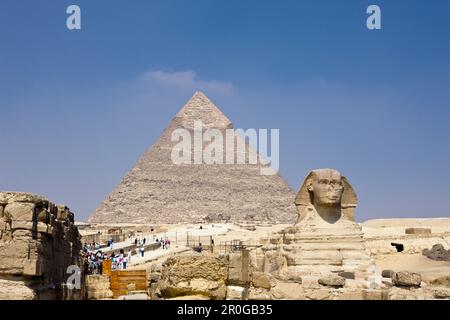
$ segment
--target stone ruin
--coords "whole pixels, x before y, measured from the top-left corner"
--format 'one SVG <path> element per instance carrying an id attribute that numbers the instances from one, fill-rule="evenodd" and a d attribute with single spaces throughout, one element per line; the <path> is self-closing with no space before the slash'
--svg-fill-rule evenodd
<path id="1" fill-rule="evenodd" d="M 279 299 L 306 299 L 311 300 L 334 299 L 374 299 L 378 300 L 403 297 L 403 293 L 392 290 L 392 294 L 382 282 L 381 272 L 377 270 L 365 247 L 361 226 L 354 221 L 354 210 L 357 205 L 357 196 L 348 180 L 335 170 L 329 169 L 318 169 L 308 174 L 294 201 L 298 211 L 298 220 L 296 224 L 270 236 L 262 240 L 263 244 L 260 248 L 246 248 L 216 256 L 209 254 L 188 253 L 170 258 L 160 265 L 153 266 L 149 278 L 152 298 L 221 299 L 245 299 L 256 300 Z M 392 285 L 417 288 L 422 280 L 415 274 L 394 272 L 390 276 Z"/>
<path id="2" fill-rule="evenodd" d="M 334 277 L 343 274 L 362 285 L 368 287 L 376 287 L 381 284 L 381 280 L 376 283 L 369 283 L 373 274 L 374 265 L 365 247 L 361 226 L 354 221 L 354 210 L 357 205 L 357 196 L 349 181 L 337 171 L 332 169 L 318 169 L 309 173 L 299 191 L 295 200 L 298 212 L 298 220 L 296 224 L 266 239 L 267 244 L 263 247 L 264 253 L 263 267 L 264 271 L 279 277 L 290 277 L 301 276 L 304 280 L 309 279 L 313 284 L 324 277 Z"/>
<path id="3" fill-rule="evenodd" d="M 80 266 L 80 255 L 81 245 L 79 232 L 74 224 L 74 214 L 65 206 L 57 206 L 43 197 L 27 193 L 0 192 L 0 299 L 78 299 L 83 297 L 82 290 L 69 290 L 65 284 L 68 277 L 67 268 L 72 265 Z"/>

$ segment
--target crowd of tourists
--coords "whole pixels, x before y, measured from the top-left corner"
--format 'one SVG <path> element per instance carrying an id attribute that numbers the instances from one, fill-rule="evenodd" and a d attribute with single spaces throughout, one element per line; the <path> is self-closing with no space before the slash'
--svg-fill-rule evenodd
<path id="1" fill-rule="evenodd" d="M 133 252 L 130 248 L 126 253 L 123 248 L 119 250 L 119 254 L 117 256 L 113 251 L 109 254 L 102 251 L 102 247 L 100 244 L 93 242 L 94 243 L 84 245 L 83 247 L 82 256 L 84 263 L 85 270 L 87 274 L 102 274 L 103 261 L 107 260 L 111 260 L 111 270 L 126 270 L 131 262 Z M 135 245 L 134 251 L 137 257 L 145 257 L 145 246 L 148 242 L 148 238 L 139 236 L 132 239 L 130 237 L 131 243 Z M 170 240 L 167 238 L 155 239 L 155 243 L 159 243 L 163 250 L 168 250 L 171 244 Z M 113 239 L 109 239 L 106 248 L 112 251 L 114 244 Z"/>
<path id="2" fill-rule="evenodd" d="M 111 254 L 107 254 L 99 250 L 96 251 L 85 248 L 82 253 L 82 257 L 84 262 L 84 267 L 87 274 L 102 274 L 103 261 L 107 260 L 111 260 L 111 270 L 126 270 L 127 266 L 131 261 L 132 252 L 130 251 L 126 252 L 122 249 L 120 249 L 120 253 L 117 256 L 113 251 Z"/>

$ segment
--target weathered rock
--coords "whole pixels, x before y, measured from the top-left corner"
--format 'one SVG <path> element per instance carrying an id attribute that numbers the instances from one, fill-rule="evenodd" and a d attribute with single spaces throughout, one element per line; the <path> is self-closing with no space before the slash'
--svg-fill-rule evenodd
<path id="1" fill-rule="evenodd" d="M 113 297 L 113 293 L 110 289 L 110 281 L 108 276 L 102 275 L 87 275 L 85 281 L 87 295 L 87 299 L 94 300 L 109 299 Z"/>
<path id="2" fill-rule="evenodd" d="M 312 300 L 326 300 L 330 299 L 331 295 L 331 293 L 329 289 L 317 289 L 313 290 L 309 290 L 305 295 L 306 298 Z"/>
<path id="3" fill-rule="evenodd" d="M 353 272 L 341 272 L 337 274 L 339 275 L 337 276 L 339 276 L 345 279 L 355 279 L 355 273 Z"/>
<path id="4" fill-rule="evenodd" d="M 24 278 L 18 277 L 11 277 L 4 279 L 0 278 L 0 300 L 34 300 L 36 297 L 36 293 L 33 289 L 28 286 L 27 282 Z"/>
<path id="5" fill-rule="evenodd" d="M 181 296 L 173 298 L 169 298 L 166 300 L 210 300 L 210 297 L 209 297 L 202 295 L 188 295 L 186 296 Z"/>
<path id="6" fill-rule="evenodd" d="M 450 289 L 445 287 L 438 287 L 440 288 L 436 288 L 433 290 L 433 294 L 434 298 L 441 299 L 450 299 Z"/>
<path id="7" fill-rule="evenodd" d="M 368 290 L 363 290 L 363 299 L 366 300 L 388 300 L 389 296 L 388 295 L 388 291 L 386 290 L 380 290 L 366 289 Z"/>
<path id="8" fill-rule="evenodd" d="M 318 169 L 310 172 L 305 179 L 295 199 L 299 217 L 296 225 L 282 230 L 270 239 L 269 243 L 265 243 L 263 249 L 264 254 L 263 271 L 272 274 L 275 279 L 286 280 L 290 274 L 301 274 L 303 279 L 310 276 L 319 278 L 343 272 L 350 278 L 355 271 L 374 273 L 370 267 L 374 264 L 366 250 L 361 226 L 354 222 L 354 210 L 357 205 L 357 196 L 349 181 L 336 170 L 330 169 Z M 316 278 L 313 285 L 317 285 Z"/>
<path id="9" fill-rule="evenodd" d="M 392 276 L 396 273 L 392 270 L 386 269 L 387 270 L 382 270 L 382 277 L 387 278 L 392 278 Z"/>
<path id="10" fill-rule="evenodd" d="M 19 202 L 13 202 L 6 205 L 5 210 L 5 215 L 9 217 L 12 221 L 16 222 L 17 221 L 22 221 L 31 223 L 36 220 L 35 211 L 35 204 L 33 203 Z"/>
<path id="11" fill-rule="evenodd" d="M 406 287 L 420 287 L 421 282 L 422 280 L 421 275 L 417 273 L 413 273 L 405 271 L 401 271 L 403 272 L 396 272 L 392 277 L 393 283 L 395 286 Z"/>
<path id="12" fill-rule="evenodd" d="M 345 285 L 345 278 L 338 276 L 331 275 L 329 276 L 318 279 L 318 283 L 325 286 L 337 288 L 342 287 Z"/>
<path id="13" fill-rule="evenodd" d="M 296 300 L 301 300 L 305 298 L 304 292 L 302 287 L 300 284 L 292 282 L 282 282 L 278 281 L 272 289 L 271 292 L 273 298 L 279 300 L 279 299 Z"/>
<path id="14" fill-rule="evenodd" d="M 147 294 L 143 293 L 138 293 L 136 294 L 132 294 L 120 296 L 119 295 L 118 300 L 150 300 L 149 296 Z"/>
<path id="15" fill-rule="evenodd" d="M 261 288 L 257 288 L 251 287 L 248 291 L 248 300 L 271 300 L 272 298 L 270 291 Z"/>
<path id="16" fill-rule="evenodd" d="M 252 277 L 252 282 L 253 286 L 257 288 L 261 288 L 270 289 L 272 285 L 271 282 L 271 277 L 269 274 L 260 272 L 253 272 Z"/>
<path id="17" fill-rule="evenodd" d="M 227 289 L 226 299 L 229 300 L 240 300 L 244 299 L 246 288 L 238 286 L 228 286 Z"/>
<path id="18" fill-rule="evenodd" d="M 164 262 L 161 277 L 159 284 L 159 289 L 163 297 L 171 298 L 179 296 L 192 295 L 203 295 L 215 299 L 224 299 L 226 296 L 226 291 L 227 265 L 224 261 L 208 254 L 202 254 L 194 252 L 185 253 L 169 258 Z"/>
<path id="19" fill-rule="evenodd" d="M 68 219 L 55 219 L 52 215 L 54 205 L 43 197 L 26 193 L 0 192 L 1 213 L 0 218 L 0 279 L 6 280 L 12 276 L 16 277 L 14 284 L 22 284 L 27 288 L 22 288 L 27 292 L 33 291 L 33 299 L 70 299 L 83 295 L 66 290 L 65 281 L 68 276 L 67 271 L 68 266 L 73 265 L 81 266 L 80 255 L 81 246 L 80 235 L 72 220 Z"/>
<path id="20" fill-rule="evenodd" d="M 161 279 L 161 274 L 159 273 L 150 273 L 149 277 L 149 281 L 152 282 L 159 282 Z"/>
<path id="21" fill-rule="evenodd" d="M 422 252 L 423 256 L 424 255 L 430 259 L 440 261 L 450 261 L 450 250 L 446 250 L 442 244 L 434 244 L 431 249 L 424 249 Z"/>
<path id="22" fill-rule="evenodd" d="M 434 280 L 430 283 L 435 286 L 439 286 L 450 287 L 450 274 L 449 276 L 445 276 L 434 279 Z"/>
<path id="23" fill-rule="evenodd" d="M 237 252 L 230 253 L 228 257 L 229 263 L 228 268 L 228 272 L 227 285 L 248 285 L 250 281 L 250 276 L 251 274 L 250 265 L 251 267 L 249 251 L 247 250 L 241 250 Z"/>

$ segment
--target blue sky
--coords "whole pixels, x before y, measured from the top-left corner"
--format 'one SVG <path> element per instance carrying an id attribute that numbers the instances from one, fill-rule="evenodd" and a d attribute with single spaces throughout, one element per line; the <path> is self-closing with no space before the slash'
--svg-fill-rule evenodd
<path id="1" fill-rule="evenodd" d="M 202 90 L 216 103 L 238 128 L 280 128 L 280 173 L 296 191 L 309 170 L 322 167 L 335 167 L 348 176 L 361 200 L 356 213 L 358 220 L 389 217 L 441 217 L 450 215 L 450 25 L 448 21 L 450 6 L 449 1 L 377 1 L 352 0 L 340 1 L 128 1 L 17 1 L 2 0 L 0 8 L 0 190 L 27 191 L 42 194 L 55 202 L 69 204 L 79 220 L 87 218 L 132 166 L 140 155 L 154 142 L 178 110 L 196 90 Z M 66 28 L 66 7 L 78 3 L 82 12 L 82 30 L 70 31 Z M 371 31 L 366 28 L 366 8 L 371 4 L 380 5 L 382 15 L 382 30 Z"/>

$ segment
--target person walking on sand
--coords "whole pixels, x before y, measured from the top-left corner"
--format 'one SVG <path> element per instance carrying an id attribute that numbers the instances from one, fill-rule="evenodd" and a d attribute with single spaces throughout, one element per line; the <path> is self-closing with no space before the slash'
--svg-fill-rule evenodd
<path id="1" fill-rule="evenodd" d="M 127 260 L 128 264 L 131 264 L 131 260 L 132 252 L 133 251 L 129 250 L 127 256 Z"/>
<path id="2" fill-rule="evenodd" d="M 127 257 L 124 257 L 122 262 L 123 264 L 123 270 L 126 270 L 127 264 Z"/>

